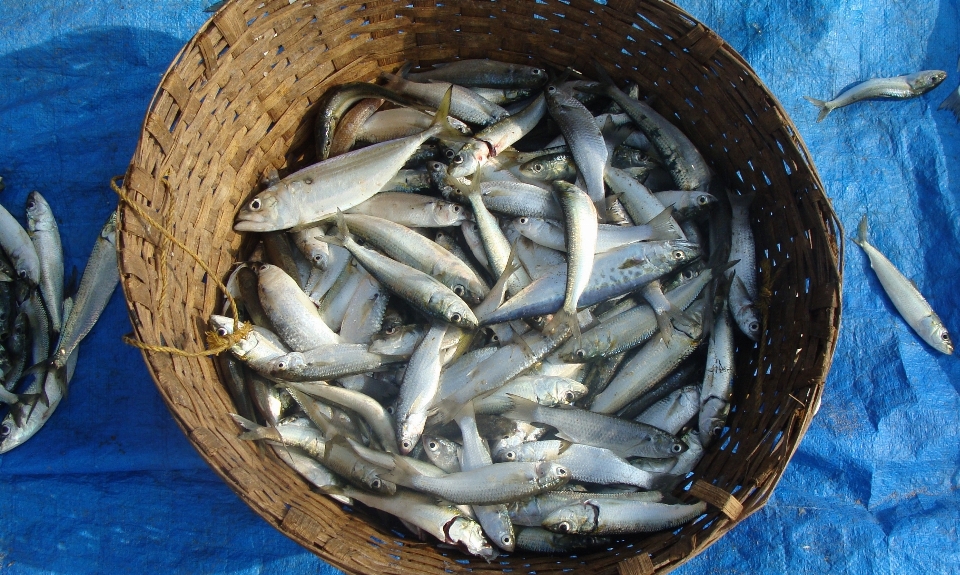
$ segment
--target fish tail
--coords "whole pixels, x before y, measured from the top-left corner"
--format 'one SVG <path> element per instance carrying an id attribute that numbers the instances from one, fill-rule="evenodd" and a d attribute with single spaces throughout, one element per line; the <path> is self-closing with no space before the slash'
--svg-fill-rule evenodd
<path id="1" fill-rule="evenodd" d="M 727 195 L 732 206 L 737 207 L 748 207 L 754 200 L 756 195 L 756 191 L 752 191 L 740 194 L 728 188 Z"/>
<path id="2" fill-rule="evenodd" d="M 652 231 L 651 240 L 672 240 L 681 238 L 680 230 L 678 230 L 673 220 L 673 206 L 669 206 L 647 223 L 651 228 Z"/>
<path id="3" fill-rule="evenodd" d="M 534 421 L 539 404 L 526 398 L 508 393 L 507 396 L 512 404 L 512 408 L 502 415 L 504 417 L 524 421 Z"/>
<path id="4" fill-rule="evenodd" d="M 381 72 L 380 79 L 386 82 L 385 87 L 389 90 L 399 92 L 401 87 L 406 81 L 403 77 L 387 72 Z"/>
<path id="5" fill-rule="evenodd" d="M 434 132 L 439 139 L 448 142 L 460 142 L 464 143 L 469 142 L 472 138 L 465 136 L 449 122 L 448 116 L 450 115 L 451 102 L 453 93 L 452 85 L 445 93 L 438 107 L 431 125 L 428 129 Z"/>
<path id="6" fill-rule="evenodd" d="M 475 411 L 473 401 L 470 401 L 465 403 L 455 415 L 454 415 L 453 419 L 457 422 L 458 426 L 463 426 L 462 422 L 468 419 L 475 419 Z"/>
<path id="7" fill-rule="evenodd" d="M 345 241 L 352 239 L 352 238 L 345 220 L 344 215 L 342 211 L 338 209 L 336 216 L 336 220 L 337 232 L 340 238 Z"/>
<path id="8" fill-rule="evenodd" d="M 406 79 L 409 73 L 413 66 L 413 61 L 406 61 L 397 72 L 397 76 L 401 78 Z"/>
<path id="9" fill-rule="evenodd" d="M 664 343 L 668 345 L 671 344 L 674 327 L 670 318 L 670 312 L 666 310 L 655 312 L 655 316 L 659 331 Z"/>
<path id="10" fill-rule="evenodd" d="M 488 162 L 492 163 L 499 170 L 509 169 L 521 164 L 518 160 L 519 156 L 519 152 L 511 147 L 498 152 L 496 156 L 492 156 L 488 158 Z"/>
<path id="11" fill-rule="evenodd" d="M 856 244 L 862 248 L 868 243 L 868 228 L 867 219 L 866 215 L 863 215 L 858 226 L 858 232 L 856 238 L 851 238 Z"/>
<path id="12" fill-rule="evenodd" d="M 393 459 L 395 467 L 387 472 L 380 474 L 382 478 L 399 485 L 407 486 L 411 484 L 412 480 L 421 474 L 415 468 L 404 460 L 401 456 L 394 454 Z"/>
<path id="13" fill-rule="evenodd" d="M 949 110 L 954 114 L 958 121 L 960 121 L 960 88 L 951 92 L 938 108 L 938 110 Z"/>
<path id="14" fill-rule="evenodd" d="M 833 108 L 829 106 L 828 102 L 807 96 L 802 97 L 817 107 L 820 111 L 818 116 L 816 122 L 820 122 L 831 112 Z"/>
<path id="15" fill-rule="evenodd" d="M 570 328 L 573 336 L 579 345 L 581 335 L 579 321 L 577 315 L 576 309 L 572 310 L 560 309 L 543 328 L 543 333 L 549 336 L 557 332 L 562 326 L 566 326 Z"/>
<path id="16" fill-rule="evenodd" d="M 260 440 L 267 439 L 277 441 L 282 441 L 280 434 L 275 428 L 262 426 L 237 414 L 230 414 L 236 423 L 246 430 L 246 431 L 237 437 L 242 440 Z"/>
<path id="17" fill-rule="evenodd" d="M 596 59 L 592 59 L 593 64 L 598 77 L 601 83 L 605 86 L 616 86 L 614 81 L 603 66 Z M 591 92 L 590 88 L 585 90 L 581 90 L 584 91 Z M 604 93 L 604 91 L 594 92 L 595 93 Z"/>

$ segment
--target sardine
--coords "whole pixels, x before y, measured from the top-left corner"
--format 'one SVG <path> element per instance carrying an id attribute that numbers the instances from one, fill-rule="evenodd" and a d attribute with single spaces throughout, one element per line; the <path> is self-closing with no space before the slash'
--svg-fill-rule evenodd
<path id="1" fill-rule="evenodd" d="M 26 206 L 28 225 L 28 232 L 33 242 L 39 261 L 40 269 L 39 286 L 52 328 L 53 332 L 59 333 L 62 327 L 63 277 L 63 252 L 58 227 L 50 206 L 38 192 L 34 191 L 29 194 Z"/>
<path id="2" fill-rule="evenodd" d="M 820 110 L 816 121 L 820 122 L 834 109 L 872 98 L 907 99 L 922 95 L 938 86 L 947 76 L 946 72 L 939 70 L 926 70 L 910 74 L 889 78 L 878 78 L 867 80 L 843 92 L 833 100 L 825 101 L 806 96 L 803 97 Z"/>

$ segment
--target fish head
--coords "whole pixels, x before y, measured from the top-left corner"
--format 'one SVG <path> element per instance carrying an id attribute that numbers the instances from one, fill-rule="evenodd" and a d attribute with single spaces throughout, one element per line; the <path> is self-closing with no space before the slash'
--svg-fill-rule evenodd
<path id="1" fill-rule="evenodd" d="M 273 359 L 268 362 L 268 369 L 271 374 L 280 375 L 295 370 L 301 369 L 306 366 L 307 362 L 302 353 L 298 352 L 293 352 L 279 356 Z"/>
<path id="2" fill-rule="evenodd" d="M 470 176 L 474 174 L 489 154 L 488 145 L 484 142 L 479 142 L 478 146 L 472 143 L 467 145 L 451 158 L 451 163 L 448 171 L 448 175 L 453 178 L 461 178 Z"/>
<path id="3" fill-rule="evenodd" d="M 593 533 L 597 529 L 599 517 L 599 508 L 590 502 L 572 505 L 558 509 L 548 515 L 542 520 L 542 527 L 554 532 L 564 534 L 586 534 Z"/>
<path id="4" fill-rule="evenodd" d="M 947 75 L 945 71 L 937 70 L 927 70 L 908 75 L 905 79 L 912 90 L 921 94 L 931 90 L 936 87 L 945 79 Z"/>
<path id="5" fill-rule="evenodd" d="M 469 553 L 483 558 L 488 561 L 494 560 L 500 553 L 492 546 L 484 535 L 481 526 L 477 522 L 462 516 L 457 516 L 443 527 L 447 539 L 447 543 L 456 545 Z"/>
<path id="6" fill-rule="evenodd" d="M 461 298 L 456 296 L 450 297 L 449 292 L 447 294 L 438 291 L 431 296 L 431 307 L 442 310 L 443 315 L 447 322 L 464 328 L 473 329 L 478 326 L 478 320 L 473 312 L 470 308 Z"/>
<path id="7" fill-rule="evenodd" d="M 509 101 L 519 100 L 530 96 L 534 93 L 532 89 L 505 89 L 503 93 L 505 98 Z M 530 71 L 530 76 L 535 78 L 538 76 L 533 72 L 539 71 L 540 78 L 539 81 L 546 79 L 546 75 L 541 69 L 534 69 Z"/>
<path id="8" fill-rule="evenodd" d="M 691 263 L 702 256 L 701 246 L 697 243 L 683 240 L 670 240 L 666 242 L 667 252 L 667 259 L 674 269 Z"/>
<path id="9" fill-rule="evenodd" d="M 234 226 L 235 231 L 265 232 L 288 229 L 301 223 L 294 210 L 280 202 L 279 197 L 294 194 L 294 189 L 303 186 L 302 181 L 288 182 L 282 181 L 256 195 L 241 208 L 237 216 L 237 221 Z"/>
<path id="10" fill-rule="evenodd" d="M 459 204 L 446 201 L 437 201 L 432 203 L 431 207 L 435 223 L 439 226 L 444 227 L 458 225 L 462 222 L 467 220 L 467 210 Z"/>
<path id="11" fill-rule="evenodd" d="M 427 412 L 420 413 L 409 413 L 403 420 L 399 422 L 397 438 L 399 448 L 402 455 L 408 455 L 416 446 L 420 439 L 427 420 Z"/>
<path id="12" fill-rule="evenodd" d="M 951 355 L 954 349 L 950 336 L 942 322 L 935 316 L 927 316 L 921 320 L 918 330 L 921 334 L 928 334 L 923 338 L 933 347 L 944 354 Z"/>
<path id="13" fill-rule="evenodd" d="M 561 404 L 570 405 L 586 395 L 588 388 L 584 385 L 574 380 L 565 378 L 558 378 L 551 387 L 552 387 L 543 397 L 537 396 L 538 403 L 546 404 L 551 403 L 554 405 Z"/>
<path id="14" fill-rule="evenodd" d="M 460 449 L 459 445 L 452 441 L 438 436 L 430 435 L 423 435 L 423 441 L 424 449 L 428 458 L 433 464 L 447 472 L 459 471 L 459 462 L 458 453 Z"/>
<path id="15" fill-rule="evenodd" d="M 111 213 L 111 214 L 100 233 L 100 237 L 112 244 L 116 245 L 117 219 L 117 212 L 115 211 Z"/>
<path id="16" fill-rule="evenodd" d="M 32 417 L 34 408 L 38 410 L 43 407 L 35 404 L 30 405 L 21 403 L 10 406 L 11 411 L 17 409 L 27 413 L 22 419 L 22 425 L 18 425 L 13 413 L 8 413 L 0 423 L 0 454 L 5 453 L 17 447 L 32 437 L 47 418 L 40 416 Z"/>
<path id="17" fill-rule="evenodd" d="M 543 487 L 551 489 L 567 483 L 571 478 L 571 474 L 567 467 L 555 461 L 544 461 L 537 464 L 536 471 L 537 483 Z"/>
<path id="18" fill-rule="evenodd" d="M 369 349 L 370 352 L 385 355 L 402 355 L 412 353 L 413 349 L 422 338 L 425 332 L 424 326 L 415 324 L 408 325 L 389 325 L 373 336 Z"/>
<path id="19" fill-rule="evenodd" d="M 49 205 L 39 192 L 33 190 L 28 196 L 26 204 L 26 214 L 28 222 L 28 226 L 31 231 L 40 230 L 52 230 L 55 225 L 55 220 L 51 209 Z"/>
<path id="20" fill-rule="evenodd" d="M 735 321 L 742 332 L 754 342 L 758 342 L 761 335 L 761 324 L 759 315 L 753 303 L 743 299 L 735 304 L 733 300 L 733 295 L 731 292 L 731 308 Z"/>

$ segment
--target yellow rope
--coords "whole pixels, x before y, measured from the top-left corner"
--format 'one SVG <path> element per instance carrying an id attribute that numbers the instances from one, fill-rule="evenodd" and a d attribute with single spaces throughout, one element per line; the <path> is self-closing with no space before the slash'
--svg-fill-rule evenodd
<path id="1" fill-rule="evenodd" d="M 252 325 L 248 324 L 241 325 L 237 311 L 236 302 L 225 286 L 199 255 L 194 252 L 174 236 L 167 227 L 157 222 L 137 203 L 131 200 L 125 191 L 116 183 L 124 178 L 120 175 L 110 179 L 110 186 L 120 199 L 126 205 L 146 223 L 160 232 L 162 236 L 181 249 L 200 265 L 207 275 L 226 296 L 230 303 L 233 319 L 233 332 L 225 337 L 215 332 L 206 332 L 206 338 L 209 349 L 199 352 L 190 352 L 173 347 L 148 344 L 128 336 L 122 337 L 125 343 L 143 350 L 162 353 L 167 353 L 183 357 L 204 357 L 218 354 L 228 349 L 246 337 L 252 329 Z M 158 248 L 161 252 L 158 259 L 160 278 L 160 300 L 158 304 L 161 308 L 166 294 L 167 275 L 166 264 L 166 249 L 162 242 Z M 165 212 L 165 216 L 169 214 L 169 207 Z M 169 186 L 165 179 L 162 184 Z"/>

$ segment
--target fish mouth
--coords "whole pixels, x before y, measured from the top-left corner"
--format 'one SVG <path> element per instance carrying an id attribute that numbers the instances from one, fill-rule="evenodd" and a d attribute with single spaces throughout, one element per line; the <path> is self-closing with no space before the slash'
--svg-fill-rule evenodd
<path id="1" fill-rule="evenodd" d="M 249 220 L 241 219 L 235 223 L 234 230 L 240 232 L 263 232 L 274 231 L 277 229 L 270 224 L 264 221 Z"/>

